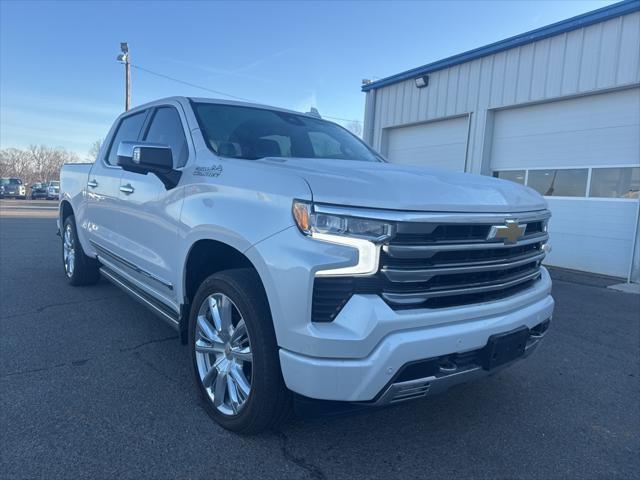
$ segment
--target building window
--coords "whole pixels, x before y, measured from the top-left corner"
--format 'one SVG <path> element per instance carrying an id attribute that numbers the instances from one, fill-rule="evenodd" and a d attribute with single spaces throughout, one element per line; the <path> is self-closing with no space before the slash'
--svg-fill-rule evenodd
<path id="1" fill-rule="evenodd" d="M 640 167 L 623 167 L 619 168 L 593 168 L 589 196 L 591 197 L 622 198 L 635 199 L 639 198 L 640 184 Z"/>
<path id="2" fill-rule="evenodd" d="M 545 196 L 585 197 L 587 188 L 588 169 L 565 169 L 529 170 L 527 185 Z"/>
<path id="3" fill-rule="evenodd" d="M 492 173 L 494 177 L 502 179 L 507 180 L 523 185 L 525 184 L 525 170 L 511 170 L 509 171 L 496 171 Z"/>

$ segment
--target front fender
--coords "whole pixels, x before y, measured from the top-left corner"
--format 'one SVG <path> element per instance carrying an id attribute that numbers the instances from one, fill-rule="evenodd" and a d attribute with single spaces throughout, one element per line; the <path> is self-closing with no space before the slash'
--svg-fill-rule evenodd
<path id="1" fill-rule="evenodd" d="M 186 262 L 191 249 L 199 240 L 214 240 L 225 244 L 244 254 L 254 245 L 294 224 L 291 212 L 293 198 L 311 199 L 311 193 L 307 184 L 301 179 L 292 179 L 286 184 L 276 181 L 269 181 L 269 175 L 264 175 L 260 182 L 266 188 L 260 191 L 223 183 L 200 183 L 186 186 L 179 226 L 178 253 L 183 269 L 173 283 L 180 289 L 177 293 L 181 299 L 185 297 L 184 281 L 186 274 Z M 226 168 L 226 180 L 236 182 L 239 173 L 230 168 Z"/>

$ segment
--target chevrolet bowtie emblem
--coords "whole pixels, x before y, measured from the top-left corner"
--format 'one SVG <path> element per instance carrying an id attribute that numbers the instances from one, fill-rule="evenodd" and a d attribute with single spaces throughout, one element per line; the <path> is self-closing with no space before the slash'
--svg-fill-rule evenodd
<path id="1" fill-rule="evenodd" d="M 492 226 L 488 235 L 487 240 L 498 239 L 504 239 L 504 244 L 515 244 L 523 236 L 526 229 L 526 224 L 520 224 L 515 220 L 506 220 L 505 225 L 496 225 Z"/>

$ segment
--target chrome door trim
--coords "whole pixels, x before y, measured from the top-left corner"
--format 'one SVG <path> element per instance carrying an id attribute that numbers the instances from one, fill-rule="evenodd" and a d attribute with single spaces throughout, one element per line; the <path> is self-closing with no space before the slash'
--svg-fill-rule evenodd
<path id="1" fill-rule="evenodd" d="M 90 240 L 90 242 L 98 251 L 110 257 L 139 274 L 141 274 L 152 280 L 153 280 L 169 290 L 175 289 L 172 283 L 152 273 L 145 270 L 131 262 L 118 255 L 114 253 L 108 249 L 100 245 L 96 242 L 94 240 Z"/>

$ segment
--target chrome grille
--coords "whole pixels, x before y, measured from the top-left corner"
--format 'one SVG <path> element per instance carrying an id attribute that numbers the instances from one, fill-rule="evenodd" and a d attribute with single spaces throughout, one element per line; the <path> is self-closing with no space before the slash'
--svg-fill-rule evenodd
<path id="1" fill-rule="evenodd" d="M 316 278 L 314 282 L 312 316 L 313 322 L 331 322 L 354 294 L 378 294 L 392 309 L 441 308 L 491 301 L 511 296 L 531 286 L 540 276 L 540 265 L 546 254 L 542 247 L 547 241 L 546 224 L 550 215 L 547 210 L 525 214 L 421 214 L 414 218 L 394 218 L 395 234 L 388 244 L 381 247 L 379 269 L 376 275 L 364 277 L 334 277 Z M 519 226 L 526 225 L 523 236 L 512 244 L 505 244 L 505 240 L 487 239 L 492 226 L 502 225 L 515 220 Z"/>
<path id="2" fill-rule="evenodd" d="M 474 301 L 482 301 L 482 294 L 488 294 L 488 298 L 500 292 L 512 293 L 520 287 L 524 288 L 539 277 L 539 267 L 545 255 L 542 247 L 547 240 L 546 223 L 548 212 L 543 212 L 518 221 L 518 225 L 526 225 L 523 236 L 511 245 L 500 239 L 487 239 L 492 226 L 496 224 L 495 220 L 484 223 L 397 223 L 397 233 L 389 244 L 382 248 L 380 263 L 380 273 L 386 281 L 381 295 L 390 305 L 402 308 L 417 308 L 446 297 L 464 297 L 475 294 Z M 455 222 L 455 216 L 448 219 Z M 455 298 L 450 298 L 447 305 Z"/>

